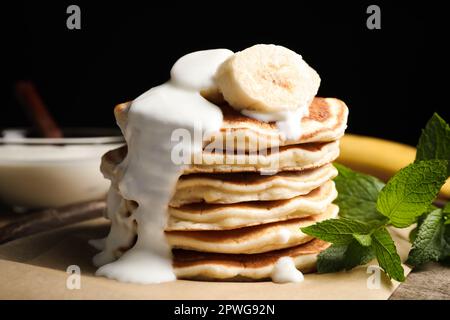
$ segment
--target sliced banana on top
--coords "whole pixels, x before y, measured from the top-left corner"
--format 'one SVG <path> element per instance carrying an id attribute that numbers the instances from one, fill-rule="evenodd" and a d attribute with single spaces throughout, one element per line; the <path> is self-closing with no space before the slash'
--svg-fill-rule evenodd
<path id="1" fill-rule="evenodd" d="M 303 107 L 308 107 L 318 90 L 320 83 L 320 78 L 316 71 L 305 62 L 299 54 L 282 46 L 259 44 L 236 53 L 223 62 L 217 71 L 215 78 L 216 82 L 226 101 L 237 110 L 246 110 L 267 113 L 285 111 L 293 111 Z"/>

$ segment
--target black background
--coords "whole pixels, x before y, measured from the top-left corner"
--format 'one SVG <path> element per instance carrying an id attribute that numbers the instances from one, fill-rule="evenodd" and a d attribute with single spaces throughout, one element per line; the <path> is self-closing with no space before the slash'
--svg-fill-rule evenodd
<path id="1" fill-rule="evenodd" d="M 444 59 L 448 53 L 445 44 L 448 34 L 444 31 L 445 21 L 438 16 L 446 11 L 430 3 L 355 2 L 351 3 L 282 1 L 258 2 L 236 1 L 180 2 L 166 1 L 159 3 L 130 1 L 115 3 L 103 1 L 75 1 L 60 1 L 18 2 L 2 6 L 3 58 L 4 65 L 2 74 L 6 80 L 0 127 L 28 125 L 28 120 L 13 94 L 13 84 L 20 79 L 29 79 L 34 81 L 58 122 L 63 126 L 98 126 L 109 127 L 115 125 L 112 110 L 115 104 L 132 99 L 149 88 L 167 80 L 171 65 L 182 55 L 195 50 L 224 47 L 236 51 L 258 43 L 275 43 L 297 51 L 322 77 L 319 96 L 337 97 L 345 101 L 350 109 L 348 132 L 377 136 L 412 144 L 416 143 L 421 129 L 434 111 L 450 121 L 450 109 L 445 99 L 447 80 L 444 76 Z M 66 26 L 66 7 L 71 4 L 78 4 L 81 9 L 81 30 L 68 30 Z M 372 3 L 381 6 L 381 30 L 370 30 L 366 28 L 367 6 Z"/>

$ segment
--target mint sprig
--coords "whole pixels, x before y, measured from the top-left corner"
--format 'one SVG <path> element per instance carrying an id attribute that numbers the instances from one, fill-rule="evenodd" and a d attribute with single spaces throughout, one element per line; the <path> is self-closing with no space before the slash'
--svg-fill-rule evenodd
<path id="1" fill-rule="evenodd" d="M 450 126 L 436 113 L 434 113 L 423 130 L 417 146 L 416 161 L 429 160 L 431 159 L 450 160 Z M 450 176 L 450 164 L 448 167 L 448 176 Z"/>
<path id="2" fill-rule="evenodd" d="M 370 234 L 353 234 L 353 238 L 354 236 L 355 240 L 357 240 L 359 244 L 365 247 L 370 247 L 372 243 L 372 239 Z"/>
<path id="3" fill-rule="evenodd" d="M 376 257 L 380 265 L 387 274 L 392 278 L 398 281 L 404 281 L 405 279 L 403 267 L 402 268 L 400 257 L 397 252 L 394 242 L 386 228 L 382 227 L 375 231 L 372 236 L 373 238 L 373 248 L 375 252 Z"/>
<path id="4" fill-rule="evenodd" d="M 371 230 L 370 226 L 354 220 L 343 218 L 338 219 L 331 219 L 320 222 L 314 225 L 303 228 L 302 229 L 303 232 L 310 235 L 321 239 L 328 242 L 339 245 L 342 244 L 347 244 L 354 240 L 356 235 L 357 236 L 369 234 Z"/>
<path id="5" fill-rule="evenodd" d="M 436 207 L 432 204 L 450 173 L 450 126 L 435 113 L 422 132 L 417 149 L 416 161 L 399 171 L 385 184 L 376 178 L 368 175 L 356 172 L 342 165 L 335 164 L 340 174 L 334 179 L 338 192 L 338 198 L 334 201 L 340 208 L 340 219 L 331 219 L 301 229 L 305 233 L 332 243 L 328 249 L 319 254 L 317 268 L 319 273 L 333 272 L 350 269 L 358 265 L 364 264 L 375 258 L 388 276 L 398 281 L 404 281 L 404 271 L 394 243 L 386 227 L 391 226 L 403 228 L 418 222 L 418 227 L 411 232 L 410 239 L 413 244 L 407 263 L 417 265 L 433 260 L 442 260 L 450 258 L 450 202 L 442 209 Z"/>
<path id="6" fill-rule="evenodd" d="M 367 247 L 361 246 L 355 239 L 349 243 L 340 245 L 332 244 L 327 250 L 323 251 L 318 255 L 317 268 L 319 273 L 324 273 L 337 272 L 343 270 L 349 270 L 359 265 L 365 264 L 372 260 L 375 256 L 371 247 Z"/>
<path id="7" fill-rule="evenodd" d="M 377 211 L 376 204 L 379 192 L 385 185 L 382 181 L 374 177 L 364 174 L 356 172 L 342 165 L 335 163 L 334 165 L 338 170 L 338 175 L 334 180 L 339 197 L 334 201 L 339 207 L 339 213 L 340 217 L 348 218 L 366 223 L 383 223 L 387 221 L 387 219 Z"/>
<path id="8" fill-rule="evenodd" d="M 408 258 L 407 263 L 414 265 L 419 265 L 429 261 L 437 261 L 445 257 L 445 250 L 443 250 L 446 245 L 444 237 L 444 232 L 445 230 L 443 213 L 441 209 L 437 209 L 427 215 L 427 216 L 417 231 L 417 235 L 414 241 L 413 246 Z"/>
<path id="9" fill-rule="evenodd" d="M 407 227 L 415 222 L 428 208 L 439 192 L 447 177 L 447 161 L 439 160 L 427 160 L 413 163 L 399 171 L 396 175 L 393 176 L 379 194 L 377 201 L 377 208 L 379 212 L 389 218 L 392 225 L 401 228 Z"/>
<path id="10" fill-rule="evenodd" d="M 444 224 L 450 224 L 450 202 L 448 202 L 443 209 L 444 219 L 445 220 Z"/>

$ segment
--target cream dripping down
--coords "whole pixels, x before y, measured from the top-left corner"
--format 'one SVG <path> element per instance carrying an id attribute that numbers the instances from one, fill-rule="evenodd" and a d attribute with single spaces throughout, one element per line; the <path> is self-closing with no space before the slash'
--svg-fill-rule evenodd
<path id="1" fill-rule="evenodd" d="M 127 123 L 119 124 L 128 146 L 128 154 L 116 170 L 118 174 L 113 177 L 109 177 L 112 181 L 108 195 L 106 216 L 111 220 L 111 229 L 106 239 L 94 240 L 90 243 L 102 251 L 94 257 L 93 261 L 95 265 L 100 267 L 95 274 L 122 281 L 146 284 L 172 281 L 176 279 L 172 265 L 171 249 L 165 239 L 164 230 L 166 225 L 168 204 L 173 194 L 176 183 L 183 170 L 183 165 L 174 163 L 171 158 L 173 147 L 179 142 L 170 140 L 174 131 L 180 129 L 188 130 L 193 137 L 195 129 L 200 126 L 203 135 L 213 134 L 221 129 L 223 117 L 220 109 L 200 95 L 201 90 L 223 90 L 223 82 L 218 81 L 217 74 L 234 55 L 232 51 L 225 49 L 217 49 L 194 52 L 184 56 L 175 63 L 171 71 L 171 79 L 166 83 L 151 89 L 134 100 L 129 109 Z M 293 108 L 275 110 L 263 109 L 255 111 L 244 108 L 239 109 L 244 115 L 264 121 L 276 121 L 281 134 L 290 140 L 300 136 L 300 122 L 302 117 L 306 115 L 309 104 L 317 91 L 318 83 L 316 78 L 315 82 L 302 97 L 303 101 Z M 275 266 L 272 275 L 273 282 L 297 282 L 303 279 L 291 258 L 281 258 Z M 202 143 L 193 138 L 193 144 L 186 147 L 183 151 L 193 155 L 202 152 Z M 132 243 L 136 231 L 138 240 L 135 245 L 118 258 L 117 250 L 126 247 Z M 125 200 L 133 200 L 138 206 L 132 210 L 132 216 L 126 216 L 130 211 L 127 205 L 131 202 Z M 279 239 L 285 242 L 289 235 L 283 232 Z"/>
<path id="2" fill-rule="evenodd" d="M 103 243 L 104 250 L 94 258 L 94 263 L 101 266 L 95 274 L 122 281 L 146 284 L 176 280 L 172 265 L 171 249 L 166 241 L 164 233 L 167 219 L 167 207 L 177 181 L 183 170 L 183 165 L 175 165 L 171 158 L 172 149 L 177 142 L 171 141 L 172 133 L 178 129 L 185 129 L 192 133 L 199 124 L 206 135 L 219 131 L 223 121 L 222 110 L 199 95 L 202 89 L 214 86 L 213 77 L 218 67 L 233 52 L 223 49 L 194 52 L 182 57 L 176 62 L 171 71 L 171 79 L 166 83 L 151 89 L 133 101 L 130 108 L 128 121 L 122 129 L 129 151 L 117 170 L 122 173 L 117 182 L 117 191 L 113 187 L 108 196 L 108 216 L 114 215 L 124 205 L 117 195 L 119 191 L 123 198 L 137 202 L 137 207 L 128 221 L 136 220 L 138 237 L 135 245 L 114 262 L 113 250 L 117 250 L 117 244 L 129 238 L 132 230 L 131 226 L 123 223 L 112 227 L 110 233 Z M 190 150 L 183 150 L 194 154 L 202 151 L 202 144 L 193 143 Z M 101 242 L 93 242 L 98 246 Z"/>
<path id="3" fill-rule="evenodd" d="M 289 257 L 282 257 L 277 260 L 274 266 L 271 274 L 271 278 L 273 282 L 279 283 L 302 282 L 304 279 L 303 273 L 296 268 L 293 258 Z"/>

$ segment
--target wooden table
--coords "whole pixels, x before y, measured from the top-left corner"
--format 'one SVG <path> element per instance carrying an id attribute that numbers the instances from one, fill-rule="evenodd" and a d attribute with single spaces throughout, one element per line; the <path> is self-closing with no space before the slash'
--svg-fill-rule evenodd
<path id="1" fill-rule="evenodd" d="M 9 228 L 8 232 L 13 232 L 12 237 L 17 238 L 38 232 L 67 225 L 89 219 L 100 217 L 105 206 L 103 202 L 97 201 L 79 205 L 66 207 L 58 210 L 54 209 L 28 214 L 29 215 L 4 212 L 0 212 L 0 239 L 6 225 L 14 223 L 16 228 Z M 450 300 L 450 262 L 446 265 L 438 263 L 429 263 L 423 266 L 415 268 L 409 275 L 404 283 L 402 283 L 390 298 L 391 300 L 412 299 L 445 299 Z M 34 216 L 36 223 L 29 223 L 29 216 Z"/>

